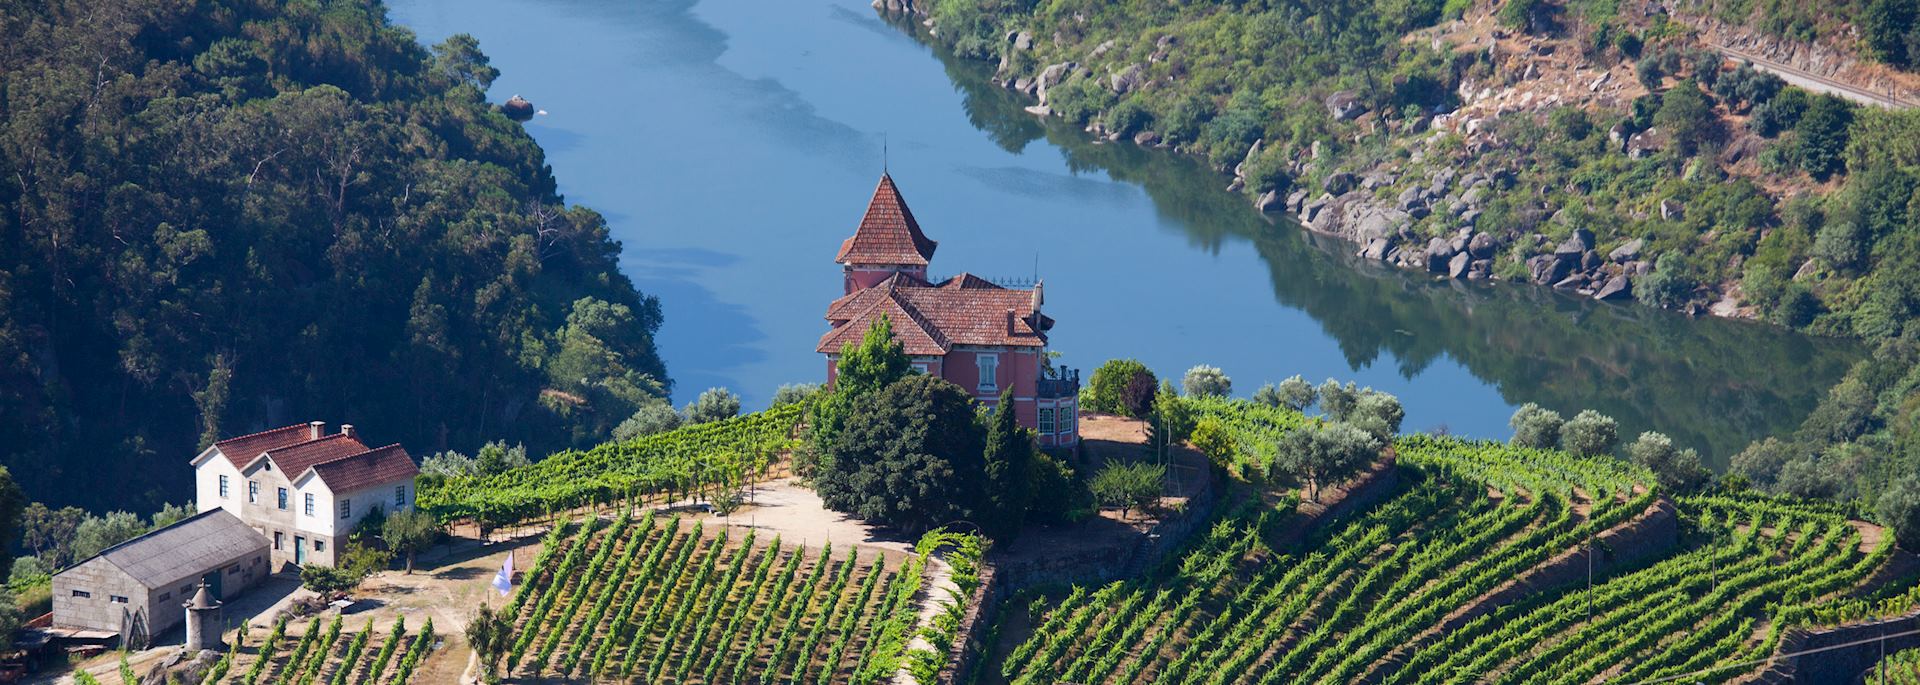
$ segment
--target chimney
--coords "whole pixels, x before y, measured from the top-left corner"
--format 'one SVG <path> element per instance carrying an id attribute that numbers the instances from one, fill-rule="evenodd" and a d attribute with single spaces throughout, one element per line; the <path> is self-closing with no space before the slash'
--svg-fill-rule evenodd
<path id="1" fill-rule="evenodd" d="M 1006 334 L 1010 336 L 1014 335 L 1017 331 L 1015 323 L 1017 318 L 1017 314 L 1015 309 L 1009 308 L 1006 311 Z"/>
<path id="2" fill-rule="evenodd" d="M 1032 291 L 1031 298 L 1031 309 L 1033 313 L 1037 315 L 1041 312 L 1044 301 L 1044 280 L 1037 280 Z"/>
<path id="3" fill-rule="evenodd" d="M 341 435 L 351 438 L 355 437 L 355 430 L 353 424 L 341 424 L 340 431 Z"/>
<path id="4" fill-rule="evenodd" d="M 325 422 L 319 421 L 313 421 L 309 423 L 309 440 L 316 440 L 322 437 L 326 426 Z"/>

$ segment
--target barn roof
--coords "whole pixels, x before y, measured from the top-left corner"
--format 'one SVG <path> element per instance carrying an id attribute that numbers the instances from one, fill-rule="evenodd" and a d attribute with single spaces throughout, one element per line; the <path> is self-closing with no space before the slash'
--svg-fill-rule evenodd
<path id="1" fill-rule="evenodd" d="M 213 509 L 108 548 L 95 556 L 120 569 L 137 582 L 150 589 L 166 587 L 185 578 L 198 576 L 212 567 L 256 551 L 264 551 L 269 543 L 263 535 L 224 509 Z"/>

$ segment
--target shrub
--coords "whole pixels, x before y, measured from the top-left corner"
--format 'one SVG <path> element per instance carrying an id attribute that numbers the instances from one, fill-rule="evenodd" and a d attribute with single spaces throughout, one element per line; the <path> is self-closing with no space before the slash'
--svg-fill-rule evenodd
<path id="1" fill-rule="evenodd" d="M 1852 113 L 1851 105 L 1836 96 L 1823 94 L 1814 98 L 1795 126 L 1797 156 L 1800 167 L 1816 179 L 1824 181 L 1831 175 L 1844 169 L 1843 153 L 1847 145 Z"/>
<path id="2" fill-rule="evenodd" d="M 1519 446 L 1537 448 L 1551 448 L 1560 444 L 1560 435 L 1564 421 L 1559 413 L 1542 407 L 1534 403 L 1527 403 L 1517 409 L 1510 419 L 1509 424 L 1514 432 L 1511 443 Z"/>
<path id="3" fill-rule="evenodd" d="M 1361 392 L 1355 402 L 1354 407 L 1349 413 L 1348 422 L 1383 441 L 1391 439 L 1400 430 L 1405 414 L 1404 408 L 1395 396 L 1382 392 L 1368 389 Z"/>
<path id="4" fill-rule="evenodd" d="M 1730 472 L 1746 479 L 1755 485 L 1764 489 L 1773 488 L 1783 467 L 1805 450 L 1801 446 L 1772 437 L 1751 444 L 1731 459 Z"/>
<path id="5" fill-rule="evenodd" d="M 1093 505 L 1092 496 L 1086 485 L 1077 476 L 1073 469 L 1060 459 L 1044 452 L 1035 454 L 1029 465 L 1029 488 L 1032 493 L 1045 493 L 1029 499 L 1028 519 L 1035 522 L 1062 523 L 1080 520 L 1092 514 Z"/>
<path id="6" fill-rule="evenodd" d="M 1316 391 L 1322 412 L 1328 417 L 1336 421 L 1344 421 L 1357 403 L 1359 392 L 1351 381 L 1344 386 L 1337 381 L 1330 378 L 1321 384 Z"/>
<path id="7" fill-rule="evenodd" d="M 1202 364 L 1195 366 L 1188 370 L 1182 380 L 1183 389 L 1187 397 L 1224 397 L 1231 394 L 1231 380 L 1220 368 Z"/>
<path id="8" fill-rule="evenodd" d="M 1223 466 L 1233 463 L 1237 450 L 1237 444 L 1230 432 L 1217 418 L 1210 416 L 1199 419 L 1192 433 L 1190 440 L 1194 448 L 1206 456 L 1216 465 Z"/>
<path id="9" fill-rule="evenodd" d="M 1592 456 L 1610 453 L 1619 441 L 1617 420 L 1589 409 L 1581 412 L 1572 419 L 1562 424 L 1560 431 L 1560 443 L 1563 449 L 1578 455 Z"/>

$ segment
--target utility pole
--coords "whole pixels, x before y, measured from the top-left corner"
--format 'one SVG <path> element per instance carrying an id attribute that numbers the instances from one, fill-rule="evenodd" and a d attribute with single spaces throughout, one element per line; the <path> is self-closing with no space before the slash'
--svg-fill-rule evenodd
<path id="1" fill-rule="evenodd" d="M 1587 619 L 1590 624 L 1593 620 L 1594 602 L 1592 593 L 1593 585 L 1593 532 L 1590 530 L 1587 542 Z"/>

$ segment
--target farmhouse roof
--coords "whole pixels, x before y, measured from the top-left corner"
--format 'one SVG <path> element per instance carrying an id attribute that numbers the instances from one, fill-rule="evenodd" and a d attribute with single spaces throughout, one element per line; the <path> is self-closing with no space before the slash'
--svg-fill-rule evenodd
<path id="1" fill-rule="evenodd" d="M 256 550 L 264 550 L 269 542 L 262 534 L 224 509 L 213 509 L 108 548 L 97 555 L 149 589 L 167 587 L 181 579 L 198 576 L 214 564 L 222 564 Z"/>
<path id="2" fill-rule="evenodd" d="M 842 264 L 927 265 L 937 246 L 937 242 L 925 236 L 890 176 L 884 172 L 854 235 L 844 240 L 835 261 Z"/>
<path id="3" fill-rule="evenodd" d="M 345 458 L 317 464 L 311 468 L 333 493 L 345 493 L 399 480 L 410 479 L 418 474 L 418 469 L 410 455 L 398 444 L 391 444 Z"/>
<path id="4" fill-rule="evenodd" d="M 289 477 L 296 477 L 314 466 L 352 457 L 367 452 L 369 448 L 357 439 L 345 434 L 332 434 L 279 449 L 266 451 L 266 456 Z"/>
<path id="5" fill-rule="evenodd" d="M 236 468 L 243 468 L 263 452 L 287 447 L 309 440 L 311 428 L 308 423 L 288 426 L 236 437 L 216 442 L 214 446 Z"/>

